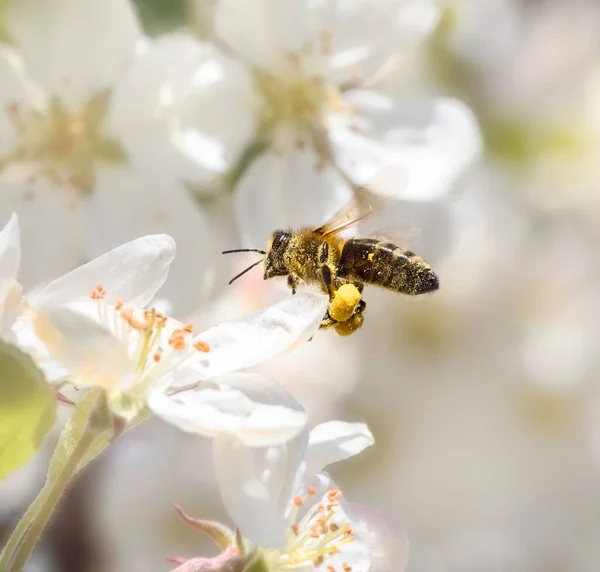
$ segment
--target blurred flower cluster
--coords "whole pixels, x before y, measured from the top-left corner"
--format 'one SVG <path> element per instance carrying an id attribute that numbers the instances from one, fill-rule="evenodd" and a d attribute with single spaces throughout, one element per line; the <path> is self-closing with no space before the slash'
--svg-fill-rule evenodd
<path id="1" fill-rule="evenodd" d="M 592 0 L 239 0 L 0 0 L 0 278 L 0 452 L 0 534 L 6 544 L 0 568 L 19 569 L 58 476 L 73 473 L 62 507 L 27 565 L 42 572 L 285 570 L 403 572 L 409 553 L 402 522 L 411 541 L 411 569 L 420 572 L 597 570 L 599 490 L 598 291 L 600 114 L 600 6 Z M 440 291 L 413 302 L 390 292 L 365 288 L 368 309 L 362 331 L 345 338 L 317 330 L 329 303 L 326 296 L 303 288 L 293 296 L 256 270 L 227 288 L 227 280 L 256 260 L 241 255 L 220 257 L 224 248 L 265 248 L 274 229 L 322 224 L 364 185 L 387 196 L 388 208 L 383 236 L 429 260 L 440 277 Z M 40 496 L 16 524 L 40 487 Z"/>

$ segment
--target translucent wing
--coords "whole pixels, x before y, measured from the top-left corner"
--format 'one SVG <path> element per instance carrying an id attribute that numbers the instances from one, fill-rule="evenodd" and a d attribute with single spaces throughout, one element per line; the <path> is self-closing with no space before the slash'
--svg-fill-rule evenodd
<path id="1" fill-rule="evenodd" d="M 407 181 L 406 173 L 402 167 L 396 165 L 385 168 L 370 184 L 355 187 L 354 194 L 351 200 L 320 227 L 315 230 L 324 236 L 338 233 L 351 227 L 357 223 L 385 210 L 388 206 L 399 186 L 406 185 Z"/>

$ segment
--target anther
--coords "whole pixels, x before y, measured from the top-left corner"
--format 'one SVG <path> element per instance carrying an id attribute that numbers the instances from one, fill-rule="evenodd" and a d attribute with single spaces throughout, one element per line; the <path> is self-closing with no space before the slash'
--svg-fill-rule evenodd
<path id="1" fill-rule="evenodd" d="M 324 560 L 324 556 L 323 555 L 319 555 L 313 559 L 313 562 L 315 566 L 318 566 L 322 564 Z"/>
<path id="2" fill-rule="evenodd" d="M 90 298 L 95 300 L 99 300 L 104 298 L 106 294 L 106 290 L 101 286 L 103 285 L 97 285 L 90 293 Z"/>
<path id="3" fill-rule="evenodd" d="M 294 504 L 298 507 L 302 506 L 304 502 L 304 498 L 302 496 L 296 495 L 293 499 Z"/>
<path id="4" fill-rule="evenodd" d="M 199 340 L 193 344 L 193 345 L 196 350 L 201 352 L 206 353 L 210 352 L 210 348 L 209 344 L 203 341 Z"/>
<path id="5" fill-rule="evenodd" d="M 118 297 L 116 297 L 114 303 L 114 307 L 116 311 L 120 311 L 122 308 L 124 303 L 122 299 Z"/>
<path id="6" fill-rule="evenodd" d="M 352 567 L 346 562 L 343 562 L 342 564 L 342 568 L 344 572 L 350 572 L 352 571 Z"/>
<path id="7" fill-rule="evenodd" d="M 183 329 L 184 332 L 190 334 L 192 333 L 194 328 L 193 324 L 185 324 L 182 329 Z"/>
<path id="8" fill-rule="evenodd" d="M 310 495 L 316 495 L 317 491 L 315 487 L 311 486 L 310 485 L 307 489 L 307 494 Z"/>
<path id="9" fill-rule="evenodd" d="M 298 523 L 294 523 L 293 525 L 292 523 L 291 529 L 295 536 L 298 536 L 299 532 L 299 525 Z"/>

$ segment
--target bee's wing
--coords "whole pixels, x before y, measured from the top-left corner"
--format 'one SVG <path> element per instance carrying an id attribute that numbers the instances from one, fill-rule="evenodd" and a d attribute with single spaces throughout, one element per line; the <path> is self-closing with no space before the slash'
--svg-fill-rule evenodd
<path id="1" fill-rule="evenodd" d="M 398 186 L 407 185 L 407 178 L 405 170 L 398 165 L 393 165 L 382 170 L 372 182 L 366 185 L 356 187 L 352 199 L 337 212 L 325 223 L 315 231 L 325 236 L 341 232 L 366 219 L 375 214 L 385 211 L 392 198 L 392 192 L 397 192 Z"/>

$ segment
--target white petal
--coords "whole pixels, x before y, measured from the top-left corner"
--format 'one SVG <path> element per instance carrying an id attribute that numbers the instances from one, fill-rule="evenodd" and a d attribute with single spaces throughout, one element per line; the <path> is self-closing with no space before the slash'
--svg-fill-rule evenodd
<path id="1" fill-rule="evenodd" d="M 102 285 L 111 299 L 118 297 L 128 304 L 139 307 L 145 306 L 152 298 L 167 278 L 169 266 L 175 255 L 176 248 L 174 239 L 167 235 L 151 235 L 142 237 L 122 245 L 77 268 L 71 272 L 51 282 L 32 302 L 39 307 L 45 305 L 59 305 L 90 300 L 90 292 L 98 285 Z"/>
<path id="2" fill-rule="evenodd" d="M 209 378 L 247 368 L 281 354 L 285 351 L 308 340 L 316 331 L 326 311 L 328 300 L 326 296 L 311 292 L 301 292 L 267 308 L 244 317 L 236 321 L 222 323 L 198 335 L 197 338 L 207 343 L 211 347 L 204 361 L 194 365 L 194 368 L 203 379 Z"/>
<path id="3" fill-rule="evenodd" d="M 342 119 L 356 129 L 358 133 L 339 127 L 338 118 L 332 117 L 331 139 L 339 165 L 360 184 L 368 183 L 383 167 L 398 164 L 407 172 L 399 186 L 392 181 L 390 190 L 396 198 L 415 201 L 430 201 L 442 197 L 459 185 L 461 180 L 478 159 L 482 148 L 482 141 L 475 118 L 469 108 L 457 100 L 449 99 L 415 102 L 396 100 L 366 92 L 352 92 L 345 97 L 347 101 L 357 105 L 359 110 L 355 117 Z"/>
<path id="4" fill-rule="evenodd" d="M 331 464 L 355 456 L 374 443 L 374 438 L 366 425 L 362 423 L 347 423 L 340 421 L 331 421 L 317 426 L 311 430 L 309 438 L 308 461 L 308 476 L 315 475 Z"/>
<path id="5" fill-rule="evenodd" d="M 18 130 L 14 118 L 11 114 L 11 110 L 23 111 L 23 108 L 31 103 L 32 90 L 26 77 L 22 60 L 16 51 L 6 46 L 0 46 L 0 155 L 10 152 L 18 138 Z"/>
<path id="6" fill-rule="evenodd" d="M 93 218 L 90 222 L 87 249 L 89 257 L 95 256 L 121 243 L 146 234 L 163 233 L 173 236 L 177 245 L 177 255 L 173 261 L 174 249 L 170 254 L 171 264 L 163 267 L 161 271 L 168 272 L 169 278 L 159 292 L 159 297 L 167 299 L 175 315 L 186 315 L 204 303 L 213 287 L 213 268 L 216 257 L 222 258 L 207 216 L 188 190 L 168 177 L 149 176 L 144 173 L 125 168 L 116 168 L 100 174 L 93 198 Z M 143 302 L 149 302 L 150 296 Z"/>
<path id="7" fill-rule="evenodd" d="M 219 51 L 211 44 L 201 43 L 190 35 L 178 32 L 149 42 L 144 52 L 130 68 L 114 92 L 109 117 L 109 122 L 124 144 L 130 157 L 140 166 L 152 172 L 159 170 L 163 175 L 167 172 L 182 180 L 207 181 L 216 174 L 227 171 L 253 136 L 255 128 L 257 100 L 250 76 L 242 66 Z M 158 164 L 156 157 L 162 157 Z"/>
<path id="8" fill-rule="evenodd" d="M 287 0 L 283 3 L 279 0 L 219 0 L 215 10 L 215 25 L 217 35 L 241 57 L 247 61 L 260 67 L 281 71 L 289 64 L 285 59 L 286 53 L 299 51 L 310 40 L 309 15 L 305 0 Z"/>
<path id="9" fill-rule="evenodd" d="M 274 229 L 312 225 L 318 226 L 337 211 L 351 197 L 351 190 L 332 169 L 319 169 L 315 155 L 312 151 L 289 148 L 280 153 L 276 152 L 268 152 L 254 161 L 240 182 L 236 190 L 235 205 L 239 225 L 248 243 L 256 247 L 264 245 Z"/>
<path id="10" fill-rule="evenodd" d="M 100 386 L 109 389 L 125 385 L 132 372 L 132 368 L 126 347 L 105 328 L 89 318 L 66 308 L 47 308 L 38 312 L 35 322 L 35 331 L 39 338 L 47 347 L 55 359 L 63 365 L 76 380 L 78 386 Z"/>
<path id="11" fill-rule="evenodd" d="M 245 446 L 258 447 L 280 445 L 294 438 L 305 428 L 307 420 L 306 414 L 301 410 L 295 410 L 279 404 L 265 404 L 251 399 L 241 391 L 223 386 L 219 386 L 215 388 L 205 387 L 192 391 L 187 391 L 169 396 L 157 390 L 151 391 L 147 402 L 153 412 L 184 431 L 210 437 L 216 437 L 223 434 L 234 434 Z"/>
<path id="12" fill-rule="evenodd" d="M 405 532 L 387 515 L 369 506 L 352 503 L 349 506 L 356 524 L 355 528 L 359 537 L 365 542 L 369 549 L 371 564 L 373 572 L 385 572 L 391 569 L 400 572 L 404 572 L 408 565 L 410 556 L 410 546 Z"/>
<path id="13" fill-rule="evenodd" d="M 21 252 L 20 241 L 19 223 L 17 215 L 13 213 L 8 222 L 0 232 L 0 280 L 13 281 L 17 276 L 20 265 Z"/>
<path id="14" fill-rule="evenodd" d="M 432 0 L 382 0 L 366 2 L 358 2 L 354 0 L 311 0 L 310 5 L 315 38 L 327 37 L 325 53 L 329 58 L 334 80 L 338 83 L 352 82 L 358 79 L 367 80 L 377 73 L 391 56 L 401 54 L 413 48 L 428 34 L 432 31 L 438 20 L 439 9 Z"/>
<path id="15" fill-rule="evenodd" d="M 296 439 L 281 447 L 250 449 L 233 436 L 224 436 L 214 440 L 213 447 L 213 458 L 215 475 L 225 507 L 233 521 L 247 539 L 255 544 L 267 548 L 281 548 L 286 545 L 287 525 L 287 516 L 292 499 L 304 482 L 306 445 L 306 432 Z"/>
<path id="16" fill-rule="evenodd" d="M 5 25 L 12 40 L 24 56 L 29 73 L 52 94 L 58 94 L 71 103 L 79 103 L 93 93 L 112 85 L 134 55 L 135 45 L 140 37 L 140 32 L 132 5 L 125 0 L 18 0 L 7 3 L 5 15 Z"/>
<path id="17" fill-rule="evenodd" d="M 6 220 L 13 212 L 18 213 L 22 256 L 19 274 L 19 281 L 26 290 L 42 282 L 46 283 L 54 277 L 70 270 L 84 260 L 86 200 L 72 201 L 73 195 L 66 189 L 60 189 L 43 180 L 30 184 L 23 182 L 5 182 L 0 179 L 0 219 Z"/>

